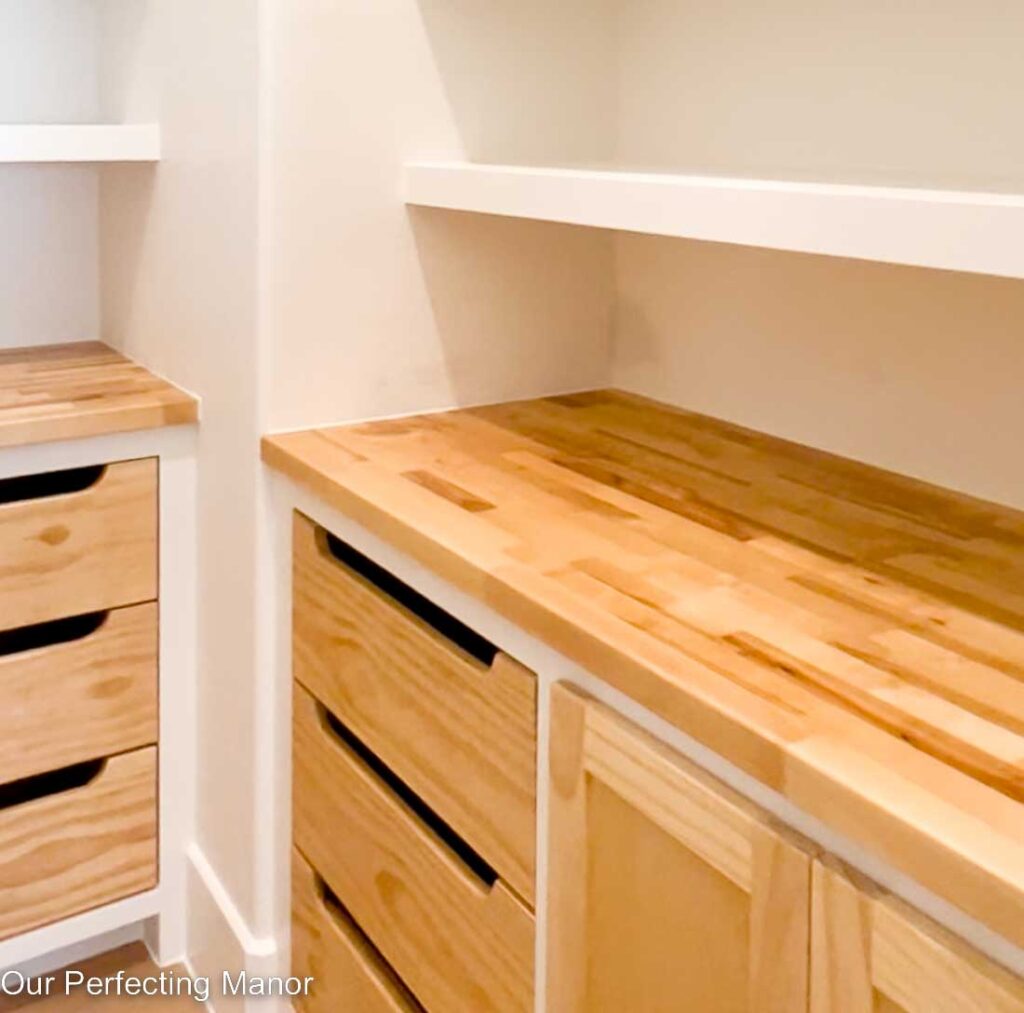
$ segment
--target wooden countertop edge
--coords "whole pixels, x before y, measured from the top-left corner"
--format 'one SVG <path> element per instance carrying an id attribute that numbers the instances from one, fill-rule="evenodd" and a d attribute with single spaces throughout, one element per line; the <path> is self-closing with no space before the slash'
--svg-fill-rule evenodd
<path id="1" fill-rule="evenodd" d="M 870 797 L 850 784 L 838 759 L 854 755 L 841 730 L 853 717 L 831 707 L 836 743 L 793 727 L 766 728 L 741 709 L 743 688 L 694 662 L 694 667 L 716 677 L 723 696 L 715 698 L 712 680 L 706 680 L 703 692 L 616 650 L 615 646 L 574 624 L 516 586 L 520 573 L 493 573 L 417 530 L 413 525 L 381 509 L 289 450 L 289 434 L 264 437 L 260 444 L 263 461 L 436 573 L 689 735 L 802 809 L 1018 946 L 1024 948 L 1024 807 L 886 735 L 888 755 L 904 753 L 915 770 L 925 770 L 954 786 L 957 798 L 970 800 L 970 816 L 957 820 L 960 810 L 937 783 L 934 790 L 886 766 L 891 790 Z M 891 797 L 904 788 L 915 795 L 915 814 L 901 813 L 899 800 Z M 885 734 L 872 728 L 854 738 Z"/>
<path id="2" fill-rule="evenodd" d="M 128 432 L 151 430 L 197 423 L 199 418 L 198 401 L 183 392 L 180 400 L 169 404 L 116 407 L 82 416 L 81 411 L 55 412 L 30 420 L 0 421 L 0 449 L 4 449 Z"/>

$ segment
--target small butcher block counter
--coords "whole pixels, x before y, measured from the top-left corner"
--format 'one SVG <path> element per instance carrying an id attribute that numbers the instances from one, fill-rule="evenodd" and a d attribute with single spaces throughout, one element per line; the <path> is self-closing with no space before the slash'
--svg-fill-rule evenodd
<path id="1" fill-rule="evenodd" d="M 0 350 L 0 448 L 155 428 L 198 421 L 198 404 L 194 398 L 98 341 Z"/>
<path id="2" fill-rule="evenodd" d="M 1024 514 L 624 393 L 601 391 L 398 420 L 273 436 L 263 440 L 263 460 L 362 525 L 704 744 L 800 807 L 1017 944 L 1024 939 Z"/>

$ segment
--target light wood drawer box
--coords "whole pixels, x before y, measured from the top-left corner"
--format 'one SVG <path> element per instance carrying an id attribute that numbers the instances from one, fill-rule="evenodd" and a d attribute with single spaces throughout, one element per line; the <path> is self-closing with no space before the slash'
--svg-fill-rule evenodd
<path id="1" fill-rule="evenodd" d="M 536 680 L 532 673 L 490 647 L 455 620 L 345 546 L 304 516 L 294 515 L 294 675 L 494 867 L 511 888 L 533 904 L 535 872 Z M 482 661 L 457 644 L 453 636 L 484 657 Z"/>
<path id="2" fill-rule="evenodd" d="M 533 1008 L 533 915 L 500 879 L 481 878 L 440 834 L 413 811 L 349 744 L 322 706 L 300 686 L 295 685 L 294 842 L 414 995 L 428 1010 L 449 1013 L 528 1010 Z"/>
<path id="3" fill-rule="evenodd" d="M 157 606 L 153 603 L 0 633 L 0 784 L 149 745 L 157 741 Z M 44 640 L 49 645 L 24 648 Z"/>
<path id="4" fill-rule="evenodd" d="M 110 758 L 96 771 L 84 764 L 78 782 L 94 774 L 86 783 L 25 801 L 45 788 L 53 788 L 53 774 L 0 788 L 0 940 L 153 887 L 157 879 L 157 749 L 152 747 Z M 60 784 L 67 785 L 68 777 L 61 771 Z"/>
<path id="5" fill-rule="evenodd" d="M 340 1009 L 363 1013 L 416 1013 L 422 1009 L 361 931 L 325 892 L 324 883 L 298 852 L 293 849 L 292 872 L 292 974 L 300 978 L 313 977 L 310 993 L 293 1001 L 296 1008 L 304 1013 L 337 1013 Z"/>
<path id="6" fill-rule="evenodd" d="M 8 629 L 155 599 L 157 595 L 157 460 L 145 459 L 65 472 L 0 481 L 0 629 Z"/>

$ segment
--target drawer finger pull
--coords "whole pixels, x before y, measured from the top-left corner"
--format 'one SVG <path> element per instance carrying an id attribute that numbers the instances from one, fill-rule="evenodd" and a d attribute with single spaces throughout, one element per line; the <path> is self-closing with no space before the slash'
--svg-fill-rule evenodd
<path id="1" fill-rule="evenodd" d="M 98 631 L 106 622 L 110 614 L 108 610 L 37 624 L 0 632 L 0 657 L 84 639 Z"/>
<path id="2" fill-rule="evenodd" d="M 324 908 L 334 920 L 342 924 L 348 929 L 363 935 L 361 930 L 346 909 L 337 896 L 319 873 L 313 872 L 318 897 Z"/>
<path id="3" fill-rule="evenodd" d="M 415 616 L 457 647 L 486 666 L 491 667 L 498 652 L 493 644 L 446 611 L 355 549 L 324 529 L 317 527 L 317 540 L 321 550 L 373 585 L 396 603 Z"/>
<path id="4" fill-rule="evenodd" d="M 329 711 L 319 702 L 317 706 L 322 729 L 330 736 L 358 758 L 360 762 L 398 798 L 412 813 L 459 861 L 466 869 L 488 889 L 492 888 L 498 879 L 496 871 L 460 836 L 410 788 Z"/>
<path id="5" fill-rule="evenodd" d="M 321 876 L 314 870 L 313 879 L 317 896 L 327 915 L 344 935 L 356 945 L 401 996 L 411 1013 L 425 1013 L 424 1009 L 403 981 L 352 917 L 339 898 Z"/>
<path id="6" fill-rule="evenodd" d="M 0 504 L 59 496 L 84 491 L 99 482 L 106 470 L 106 465 L 98 465 L 27 476 L 19 476 L 0 480 Z"/>
<path id="7" fill-rule="evenodd" d="M 9 809 L 50 796 L 65 793 L 88 785 L 101 775 L 107 764 L 107 759 L 99 759 L 77 764 L 54 771 L 17 780 L 0 786 L 0 812 Z"/>

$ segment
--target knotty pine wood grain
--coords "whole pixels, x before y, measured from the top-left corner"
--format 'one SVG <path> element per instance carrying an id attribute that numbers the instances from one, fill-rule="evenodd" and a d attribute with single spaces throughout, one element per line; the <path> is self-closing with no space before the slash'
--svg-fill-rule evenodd
<path id="1" fill-rule="evenodd" d="M 534 916 L 500 879 L 488 887 L 331 732 L 317 702 L 297 683 L 294 692 L 294 773 L 293 796 L 294 844 L 336 894 L 358 925 L 426 1009 L 458 1013 L 526 1011 L 533 1008 Z"/>
<path id="2" fill-rule="evenodd" d="M 265 438 L 262 456 L 270 464 L 478 599 L 1020 945 L 1024 935 L 1024 513 L 619 392 L 597 392 Z"/>
<path id="3" fill-rule="evenodd" d="M 532 906 L 534 899 L 536 816 L 536 682 L 534 675 L 500 653 L 489 667 L 458 650 L 455 645 L 335 559 L 326 547 L 326 539 L 313 522 L 297 514 L 293 526 L 293 676 L 342 720 L 349 729 L 497 870 L 504 880 Z"/>
<path id="4" fill-rule="evenodd" d="M 85 342 L 4 350 L 0 352 L 0 448 L 196 422 L 199 407 L 195 399 L 100 342 Z"/>
<path id="5" fill-rule="evenodd" d="M 884 1013 L 891 1010 L 906 1013 L 1024 1013 L 1024 982 L 975 952 L 960 940 L 861 877 L 846 871 L 833 859 L 813 863 L 810 1013 Z"/>
<path id="6" fill-rule="evenodd" d="M 158 464 L 155 458 L 109 464 L 94 485 L 78 492 L 0 504 L 0 631 L 156 599 L 157 595 Z"/>
<path id="7" fill-rule="evenodd" d="M 79 788 L 0 810 L 0 940 L 156 886 L 157 873 L 157 748 L 151 747 L 111 758 L 95 780 Z"/>
<path id="8" fill-rule="evenodd" d="M 157 605 L 152 603 L 112 611 L 97 630 L 79 639 L 0 657 L 0 784 L 152 744 L 157 741 Z"/>
<path id="9" fill-rule="evenodd" d="M 807 999 L 811 860 L 806 848 L 773 827 L 763 813 L 638 728 L 570 688 L 557 684 L 552 691 L 552 749 L 550 805 L 547 1008 L 565 1013 L 701 1011 L 705 1013 L 790 1013 L 805 1007 Z"/>
<path id="10" fill-rule="evenodd" d="M 360 1013 L 422 1013 L 422 1008 L 348 915 L 325 900 L 321 881 L 300 853 L 292 849 L 292 971 L 293 976 L 314 978 L 309 994 L 293 1000 L 294 1008 L 302 1013 L 334 1013 L 339 1010 L 351 1010 Z"/>

